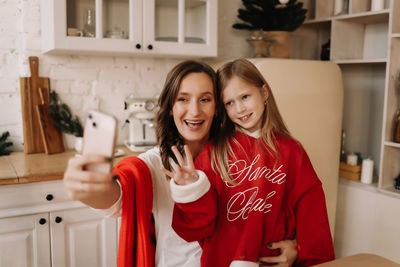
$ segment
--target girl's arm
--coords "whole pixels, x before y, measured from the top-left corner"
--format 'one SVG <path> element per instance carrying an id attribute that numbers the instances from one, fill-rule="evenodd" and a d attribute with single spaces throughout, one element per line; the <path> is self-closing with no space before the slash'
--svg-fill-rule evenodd
<path id="1" fill-rule="evenodd" d="M 296 218 L 296 236 L 298 244 L 298 255 L 296 263 L 300 266 L 311 266 L 335 259 L 332 237 L 331 236 L 324 194 L 322 186 L 307 154 L 300 145 L 297 149 L 291 149 L 292 160 L 291 165 L 291 173 L 296 177 L 294 187 L 289 196 L 289 201 L 295 210 Z"/>
<path id="2" fill-rule="evenodd" d="M 105 156 L 95 155 L 85 155 L 80 157 L 74 157 L 69 160 L 67 168 L 64 174 L 63 182 L 69 197 L 74 200 L 78 200 L 93 208 L 100 209 L 105 209 L 110 207 L 120 198 L 120 188 L 115 179 L 115 174 L 111 173 L 106 173 L 108 174 L 86 171 L 85 166 L 92 163 L 101 163 L 106 161 Z"/>

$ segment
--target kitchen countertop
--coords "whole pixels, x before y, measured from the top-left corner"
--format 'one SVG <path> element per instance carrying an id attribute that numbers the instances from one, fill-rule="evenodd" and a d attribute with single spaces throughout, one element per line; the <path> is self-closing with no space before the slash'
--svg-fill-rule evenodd
<path id="1" fill-rule="evenodd" d="M 26 154 L 22 152 L 14 152 L 7 156 L 0 156 L 0 185 L 18 184 L 62 179 L 65 170 L 67 166 L 68 160 L 76 154 L 76 150 L 67 150 L 69 151 L 49 155 L 44 153 Z M 141 153 L 131 151 L 125 147 L 117 147 L 123 150 L 125 154 L 114 159 L 114 165 L 126 156 L 136 156 Z"/>

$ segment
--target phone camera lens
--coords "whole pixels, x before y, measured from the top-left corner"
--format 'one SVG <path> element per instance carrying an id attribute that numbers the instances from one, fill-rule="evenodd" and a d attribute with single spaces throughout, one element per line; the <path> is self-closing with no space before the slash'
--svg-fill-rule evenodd
<path id="1" fill-rule="evenodd" d="M 97 126 L 97 125 L 94 121 L 92 124 L 94 128 Z"/>

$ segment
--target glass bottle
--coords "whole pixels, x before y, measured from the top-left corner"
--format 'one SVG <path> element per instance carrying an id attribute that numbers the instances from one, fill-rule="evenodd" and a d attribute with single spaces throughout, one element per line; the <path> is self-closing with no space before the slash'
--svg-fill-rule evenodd
<path id="1" fill-rule="evenodd" d="M 393 134 L 393 141 L 397 143 L 400 143 L 400 105 L 399 105 L 395 114 L 393 126 L 394 131 Z"/>
<path id="2" fill-rule="evenodd" d="M 95 37 L 95 20 L 94 13 L 92 9 L 88 9 L 85 15 L 84 26 L 83 33 L 85 37 Z"/>

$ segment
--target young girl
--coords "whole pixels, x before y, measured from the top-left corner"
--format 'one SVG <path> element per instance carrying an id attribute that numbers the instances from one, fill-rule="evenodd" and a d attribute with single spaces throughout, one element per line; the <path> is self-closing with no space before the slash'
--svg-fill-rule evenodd
<path id="1" fill-rule="evenodd" d="M 252 63 L 244 59 L 239 59 L 223 65 L 217 72 L 218 85 L 226 112 L 222 116 L 222 131 L 226 136 L 217 136 L 215 144 L 208 144 L 198 156 L 194 165 L 189 149 L 185 148 L 186 159 L 173 147 L 179 165 L 173 165 L 173 171 L 165 171 L 172 179 L 170 183 L 172 197 L 176 202 L 174 211 L 172 227 L 186 241 L 200 240 L 203 250 L 201 261 L 202 266 L 258 266 L 257 262 L 260 255 L 274 256 L 280 252 L 269 248 L 271 242 L 286 239 L 298 239 L 298 256 L 294 266 L 310 266 L 334 259 L 334 251 L 329 226 L 322 185 L 315 172 L 306 153 L 300 143 L 292 138 L 281 117 L 270 88 L 262 75 Z M 205 193 L 199 195 L 199 187 Z"/>

